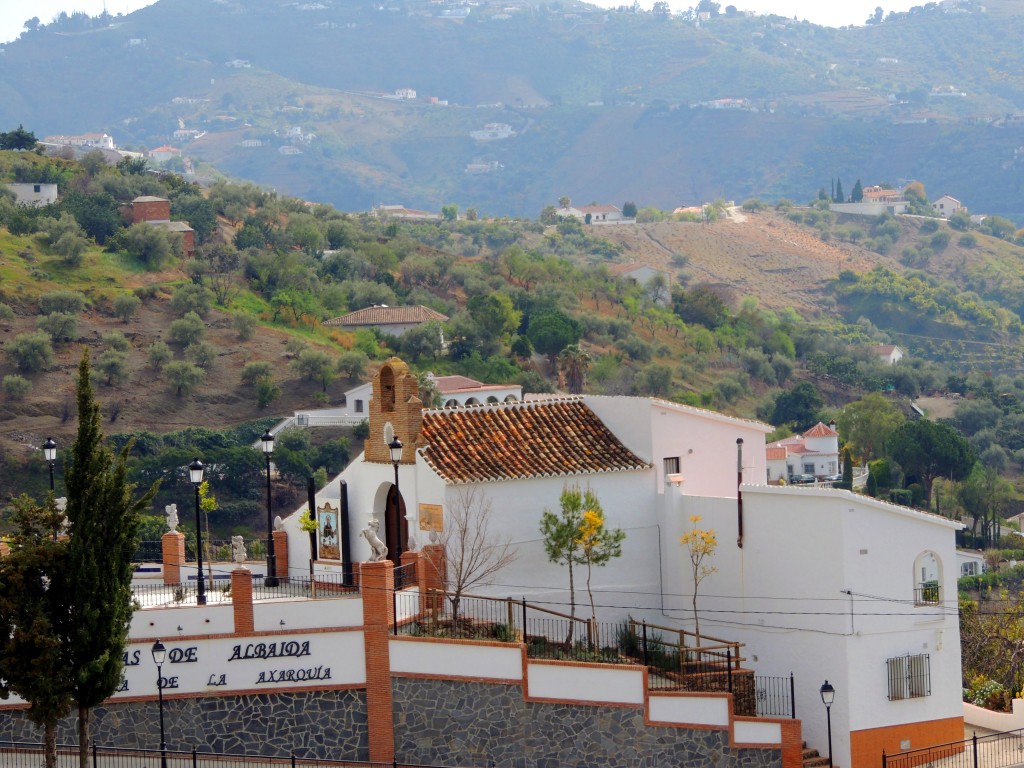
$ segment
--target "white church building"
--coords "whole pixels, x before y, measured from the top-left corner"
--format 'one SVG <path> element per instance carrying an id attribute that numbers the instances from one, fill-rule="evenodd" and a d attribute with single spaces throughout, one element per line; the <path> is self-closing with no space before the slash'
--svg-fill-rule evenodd
<path id="1" fill-rule="evenodd" d="M 858 768 L 877 765 L 882 754 L 961 739 L 963 732 L 954 532 L 958 522 L 838 489 L 767 486 L 766 424 L 651 398 L 584 396 L 423 410 L 414 375 L 394 357 L 375 376 L 368 404 L 370 433 L 361 456 L 317 494 L 317 507 L 329 504 L 347 518 L 348 538 L 331 558 L 313 561 L 316 571 L 335 571 L 370 557 L 369 545 L 356 533 L 376 518 L 391 559 L 436 540 L 460 494 L 470 487 L 486 496 L 493 508 L 492 529 L 512 542 L 518 559 L 495 576 L 485 593 L 565 605 L 569 602 L 566 570 L 547 561 L 539 525 L 543 510 L 558 511 L 560 494 L 567 485 L 593 489 L 601 502 L 608 525 L 626 531 L 622 557 L 594 570 L 591 586 L 600 621 L 616 621 L 628 617 L 693 630 L 693 580 L 688 553 L 678 540 L 692 525 L 713 529 L 719 543 L 710 563 L 716 570 L 700 583 L 698 606 L 701 631 L 743 643 L 744 665 L 762 675 L 794 674 L 796 707 L 808 743 L 824 752 L 827 722 L 818 689 L 826 679 L 837 689 L 831 712 L 834 764 Z M 284 520 L 290 564 L 309 563 L 311 547 L 297 511 Z M 389 443 L 401 457 L 394 464 Z"/>

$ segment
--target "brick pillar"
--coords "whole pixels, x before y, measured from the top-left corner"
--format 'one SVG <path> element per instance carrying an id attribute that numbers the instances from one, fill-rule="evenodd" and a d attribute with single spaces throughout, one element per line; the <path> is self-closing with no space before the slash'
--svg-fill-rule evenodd
<path id="1" fill-rule="evenodd" d="M 436 613 L 443 607 L 445 583 L 446 579 L 446 561 L 444 548 L 436 543 L 422 547 L 422 557 L 419 567 L 420 579 L 421 611 Z"/>
<path id="2" fill-rule="evenodd" d="M 249 569 L 242 567 L 231 570 L 231 589 L 235 634 L 253 633 L 254 627 L 252 573 Z"/>
<path id="3" fill-rule="evenodd" d="M 275 573 L 278 578 L 288 578 L 290 574 L 289 568 L 288 551 L 288 535 L 286 531 L 280 530 L 274 530 L 272 536 L 274 549 L 274 553 L 276 557 L 276 569 Z"/>
<path id="4" fill-rule="evenodd" d="M 175 531 L 169 531 L 162 535 L 162 551 L 163 581 L 164 585 L 176 585 L 181 583 L 181 569 L 185 561 L 185 538 L 182 533 Z"/>
<path id="5" fill-rule="evenodd" d="M 782 768 L 803 768 L 803 751 L 802 724 L 800 720 L 787 720 L 781 723 L 782 731 Z"/>
<path id="6" fill-rule="evenodd" d="M 369 750 L 369 762 L 390 763 L 395 759 L 391 677 L 389 655 L 389 630 L 394 620 L 392 596 L 394 591 L 394 567 L 391 560 L 360 564 L 360 583 L 363 602 L 366 675 L 366 691 Z"/>

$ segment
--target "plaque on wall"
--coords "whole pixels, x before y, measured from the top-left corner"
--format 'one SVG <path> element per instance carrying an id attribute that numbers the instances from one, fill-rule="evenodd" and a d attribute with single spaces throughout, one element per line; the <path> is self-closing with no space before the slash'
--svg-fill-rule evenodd
<path id="1" fill-rule="evenodd" d="M 326 501 L 322 506 L 317 507 L 318 543 L 318 551 L 319 559 L 326 560 L 341 560 L 340 548 L 339 509 Z"/>
<path id="2" fill-rule="evenodd" d="M 443 509 L 442 505 L 428 504 L 419 504 L 419 529 L 423 531 L 428 531 L 439 532 L 443 531 Z"/>

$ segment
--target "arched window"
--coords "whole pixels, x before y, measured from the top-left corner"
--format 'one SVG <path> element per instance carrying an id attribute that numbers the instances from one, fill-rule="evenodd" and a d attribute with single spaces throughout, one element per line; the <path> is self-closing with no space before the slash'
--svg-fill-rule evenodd
<path id="1" fill-rule="evenodd" d="M 941 562 L 936 554 L 930 551 L 924 551 L 917 556 L 914 563 L 914 599 L 915 605 L 940 605 L 942 598 L 942 571 Z"/>

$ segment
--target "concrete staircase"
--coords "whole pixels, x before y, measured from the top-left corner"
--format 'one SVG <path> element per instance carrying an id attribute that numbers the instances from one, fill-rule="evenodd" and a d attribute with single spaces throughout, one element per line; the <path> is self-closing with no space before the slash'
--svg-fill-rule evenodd
<path id="1" fill-rule="evenodd" d="M 802 763 L 805 768 L 823 768 L 828 766 L 829 762 L 828 756 L 821 756 L 817 749 L 808 748 L 806 742 L 803 742 Z"/>

